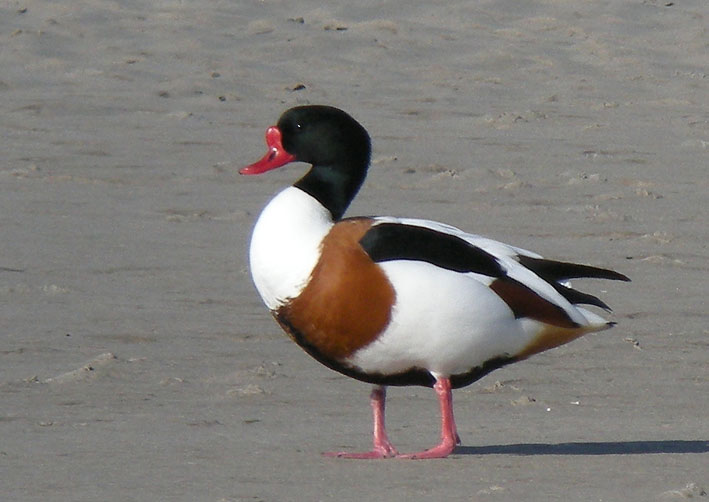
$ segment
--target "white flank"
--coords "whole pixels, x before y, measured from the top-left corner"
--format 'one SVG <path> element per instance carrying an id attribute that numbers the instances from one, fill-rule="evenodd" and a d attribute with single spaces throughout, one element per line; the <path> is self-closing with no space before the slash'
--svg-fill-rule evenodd
<path id="1" fill-rule="evenodd" d="M 378 339 L 352 355 L 347 362 L 367 372 L 395 373 L 415 367 L 424 368 L 435 374 L 450 375 L 462 373 L 495 357 L 513 355 L 521 350 L 533 339 L 534 333 L 528 333 L 506 304 L 488 287 L 490 279 L 479 275 L 453 272 L 420 261 L 392 261 L 381 264 L 395 289 L 396 299 L 390 324 Z"/>

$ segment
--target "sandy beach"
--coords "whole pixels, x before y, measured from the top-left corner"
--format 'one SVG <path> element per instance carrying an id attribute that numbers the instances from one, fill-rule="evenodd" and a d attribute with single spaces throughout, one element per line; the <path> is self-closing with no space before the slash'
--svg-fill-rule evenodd
<path id="1" fill-rule="evenodd" d="M 409 2 L 396 0 L 354 2 L 200 1 L 11 0 L 0 5 L 0 349 L 0 499 L 4 501 L 358 501 L 362 500 L 589 501 L 709 500 L 709 248 L 709 5 L 706 0 Z M 612 305 L 618 326 L 497 371 L 453 394 L 462 447 L 441 461 L 355 461 L 321 457 L 321 451 L 368 448 L 371 440 L 368 386 L 321 367 L 283 334 L 264 307 L 250 280 L 246 251 L 255 218 L 271 196 L 303 175 L 305 165 L 296 165 L 257 177 L 240 177 L 236 170 L 264 155 L 263 133 L 286 108 L 307 102 L 334 105 L 351 113 L 372 134 L 374 154 L 368 180 L 347 215 L 378 214 L 435 219 L 555 258 L 611 268 L 630 276 L 633 282 L 586 281 L 582 288 Z M 438 435 L 438 409 L 432 390 L 411 387 L 390 389 L 387 421 L 392 439 L 403 452 L 433 445 Z"/>

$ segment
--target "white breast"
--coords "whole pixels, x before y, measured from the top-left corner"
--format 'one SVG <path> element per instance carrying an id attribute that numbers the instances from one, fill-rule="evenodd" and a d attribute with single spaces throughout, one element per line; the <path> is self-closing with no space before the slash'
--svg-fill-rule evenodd
<path id="1" fill-rule="evenodd" d="M 281 306 L 290 298 L 296 297 L 304 287 L 319 258 L 320 244 L 333 225 L 330 213 L 315 199 L 296 187 L 289 187 L 277 195 L 264 209 L 258 219 L 253 232 L 250 249 L 250 263 L 252 276 L 257 289 L 267 307 L 272 310 Z"/>

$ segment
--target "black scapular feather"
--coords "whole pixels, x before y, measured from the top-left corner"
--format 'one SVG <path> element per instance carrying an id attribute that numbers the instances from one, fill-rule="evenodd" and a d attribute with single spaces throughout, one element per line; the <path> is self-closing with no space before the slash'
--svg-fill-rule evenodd
<path id="1" fill-rule="evenodd" d="M 395 223 L 384 223 L 373 226 L 362 238 L 360 244 L 374 262 L 382 262 L 396 260 L 412 260 L 428 262 L 439 267 L 458 272 L 473 272 L 492 277 L 501 277 L 505 275 L 503 268 L 494 256 L 462 239 L 456 236 L 424 227 Z"/>

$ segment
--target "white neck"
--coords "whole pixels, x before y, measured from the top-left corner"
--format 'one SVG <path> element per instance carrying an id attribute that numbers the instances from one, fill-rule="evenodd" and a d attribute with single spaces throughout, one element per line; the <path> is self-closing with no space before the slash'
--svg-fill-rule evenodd
<path id="1" fill-rule="evenodd" d="M 296 187 L 289 187 L 278 194 L 264 209 L 258 219 L 253 232 L 250 249 L 250 263 L 252 276 L 257 289 L 267 307 L 273 310 L 284 304 L 288 299 L 296 297 L 305 286 L 319 258 L 321 242 L 333 225 L 331 213 L 314 198 Z"/>

